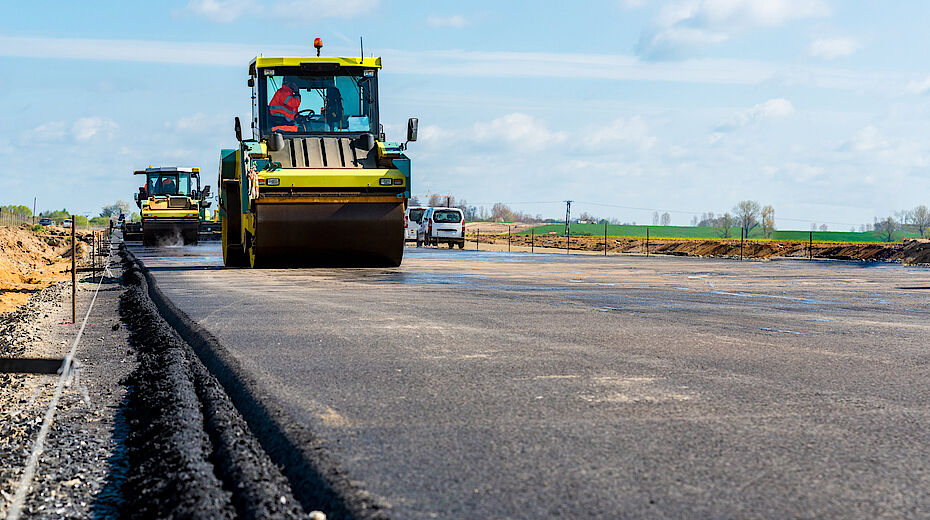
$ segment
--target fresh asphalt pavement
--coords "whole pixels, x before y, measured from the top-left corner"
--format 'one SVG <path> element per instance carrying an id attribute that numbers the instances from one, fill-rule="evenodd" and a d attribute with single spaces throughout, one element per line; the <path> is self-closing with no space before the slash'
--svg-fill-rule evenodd
<path id="1" fill-rule="evenodd" d="M 155 249 L 135 244 L 129 248 L 150 269 L 162 291 L 191 318 L 211 332 L 278 401 L 322 438 L 331 454 L 357 484 L 387 504 L 396 518 L 898 518 L 926 516 L 930 507 L 930 269 L 897 265 L 793 260 L 749 261 L 671 257 L 554 255 L 408 248 L 402 267 L 387 269 L 225 269 L 217 244 Z"/>

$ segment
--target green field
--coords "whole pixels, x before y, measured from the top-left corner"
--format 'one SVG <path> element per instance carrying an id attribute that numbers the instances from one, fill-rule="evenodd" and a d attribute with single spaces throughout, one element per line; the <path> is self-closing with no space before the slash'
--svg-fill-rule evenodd
<path id="1" fill-rule="evenodd" d="M 650 237 L 657 238 L 685 238 L 700 239 L 721 238 L 720 229 L 710 227 L 671 226 L 618 225 L 607 225 L 607 235 L 615 237 L 645 237 L 648 228 Z M 858 232 L 813 231 L 813 240 L 823 242 L 882 242 L 881 231 Z M 603 236 L 605 231 L 604 224 L 578 224 L 572 223 L 570 233 L 574 236 Z M 774 231 L 769 238 L 774 240 L 791 241 L 807 241 L 810 237 L 810 231 Z M 560 235 L 564 234 L 564 224 L 546 224 L 522 231 L 514 234 L 528 235 L 532 233 L 540 236 L 554 231 Z M 919 233 L 898 231 L 894 235 L 895 241 L 900 241 L 904 238 L 918 238 Z M 764 239 L 761 229 L 755 228 L 748 238 L 755 239 Z M 729 238 L 740 238 L 740 227 L 732 227 Z"/>

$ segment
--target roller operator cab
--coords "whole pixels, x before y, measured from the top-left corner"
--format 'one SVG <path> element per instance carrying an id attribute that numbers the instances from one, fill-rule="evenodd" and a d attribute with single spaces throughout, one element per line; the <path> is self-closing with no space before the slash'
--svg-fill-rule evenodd
<path id="1" fill-rule="evenodd" d="M 211 204 L 205 200 L 209 197 L 210 187 L 200 188 L 200 168 L 164 167 L 150 167 L 143 170 L 136 170 L 133 174 L 144 176 L 144 184 L 134 198 L 141 214 L 141 231 L 143 244 L 150 245 L 196 244 L 201 223 L 201 214 Z"/>
<path id="2" fill-rule="evenodd" d="M 306 265 L 398 266 L 402 261 L 404 241 L 404 213 L 410 193 L 410 160 L 403 154 L 407 144 L 385 142 L 378 109 L 378 74 L 381 67 L 381 58 L 311 57 L 259 57 L 250 62 L 248 84 L 252 90 L 252 139 L 243 139 L 238 117 L 236 121 L 237 147 L 220 152 L 220 208 L 224 261 L 227 266 Z M 408 120 L 407 142 L 416 141 L 417 119 Z"/>

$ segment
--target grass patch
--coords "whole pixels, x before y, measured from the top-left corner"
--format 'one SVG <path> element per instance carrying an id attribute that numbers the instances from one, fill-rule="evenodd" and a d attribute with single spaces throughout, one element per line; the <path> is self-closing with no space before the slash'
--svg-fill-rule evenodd
<path id="1" fill-rule="evenodd" d="M 607 225 L 607 236 L 615 237 L 644 238 L 648 229 L 650 238 L 663 239 L 719 239 L 724 238 L 720 229 L 712 227 L 623 225 Z M 826 242 L 847 243 L 851 242 L 870 243 L 880 243 L 885 242 L 882 231 L 855 232 L 813 231 L 813 240 L 817 242 Z M 771 233 L 770 237 L 764 237 L 761 229 L 755 228 L 750 234 L 749 239 L 800 242 L 810 240 L 811 232 L 807 231 L 777 230 Z M 578 224 L 572 223 L 570 229 L 572 236 L 604 236 L 605 228 L 604 224 Z M 547 224 L 527 229 L 515 234 L 524 235 L 546 235 L 554 232 L 559 235 L 564 235 L 565 224 Z M 919 238 L 919 233 L 896 231 L 893 242 L 899 242 L 905 238 Z M 740 227 L 732 227 L 728 239 L 740 239 Z"/>

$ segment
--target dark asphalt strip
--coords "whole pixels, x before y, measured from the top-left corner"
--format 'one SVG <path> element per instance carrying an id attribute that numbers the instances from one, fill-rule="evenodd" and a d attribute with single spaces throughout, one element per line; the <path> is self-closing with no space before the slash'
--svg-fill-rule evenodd
<path id="1" fill-rule="evenodd" d="M 148 295 L 147 283 L 135 267 L 127 262 L 124 278 L 127 288 L 120 301 L 120 314 L 130 331 L 130 343 L 137 351 L 139 366 L 125 382 L 130 388 L 126 415 L 130 430 L 126 442 L 129 470 L 122 493 L 125 500 L 122 515 L 126 518 L 306 518 L 290 491 L 288 483 L 264 452 L 218 384 L 189 347 L 161 317 Z"/>
<path id="2" fill-rule="evenodd" d="M 306 511 L 321 510 L 332 520 L 351 519 L 389 519 L 385 509 L 365 491 L 353 484 L 345 473 L 325 450 L 320 441 L 310 430 L 293 420 L 281 404 L 263 389 L 260 384 L 243 369 L 240 364 L 215 338 L 176 307 L 161 291 L 142 263 L 126 250 L 127 255 L 145 279 L 148 295 L 162 316 L 193 349 L 206 368 L 219 383 L 232 403 L 244 419 L 252 433 L 272 462 L 281 468 L 289 483 L 294 496 Z"/>

